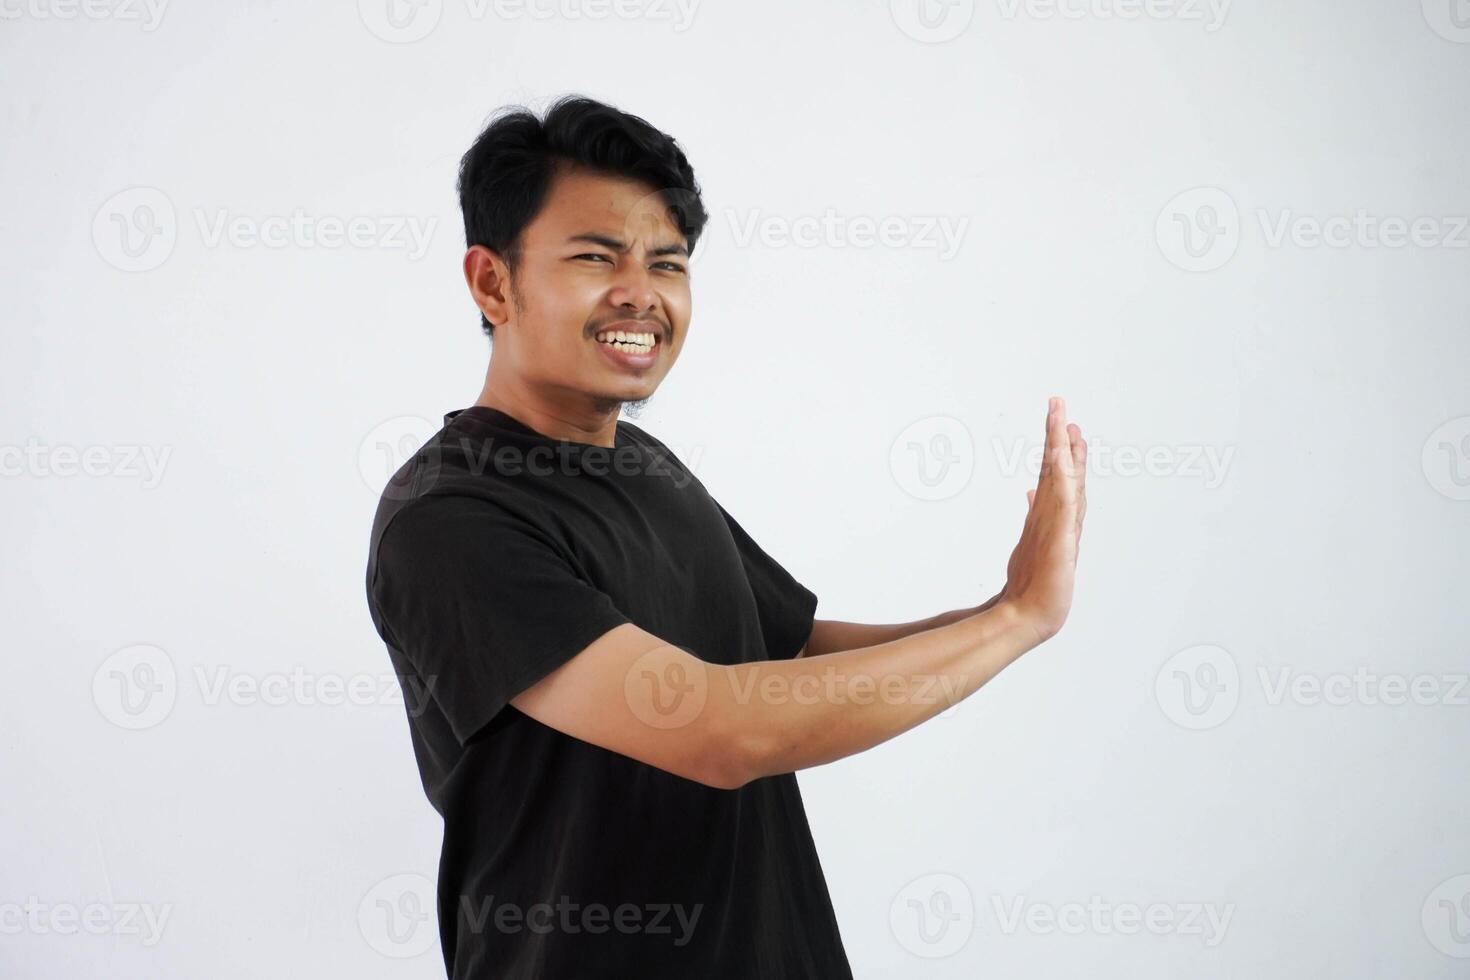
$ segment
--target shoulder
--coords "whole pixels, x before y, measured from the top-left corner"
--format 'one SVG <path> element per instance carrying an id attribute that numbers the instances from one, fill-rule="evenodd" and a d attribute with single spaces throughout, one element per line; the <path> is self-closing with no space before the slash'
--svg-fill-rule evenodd
<path id="1" fill-rule="evenodd" d="M 621 418 L 618 422 L 619 431 L 626 433 L 630 441 L 644 450 L 653 458 L 665 466 L 695 482 L 694 474 L 679 456 L 660 439 L 645 429 Z"/>
<path id="2" fill-rule="evenodd" d="M 414 450 L 392 474 L 381 491 L 374 523 L 374 540 L 392 524 L 411 519 L 427 520 L 488 507 L 498 507 L 528 516 L 534 509 L 534 495 L 527 486 L 522 470 L 506 460 L 507 451 L 513 455 L 520 445 L 514 432 L 497 429 L 477 419 L 462 414 L 451 419 Z"/>
<path id="3" fill-rule="evenodd" d="M 371 563 L 417 554 L 429 557 L 436 552 L 444 556 L 461 554 L 508 537 L 551 540 L 551 523 L 544 506 L 532 495 L 519 491 L 509 482 L 481 480 L 469 487 L 445 483 L 419 494 L 400 498 L 384 495 L 374 519 L 370 545 Z"/>
<path id="4" fill-rule="evenodd" d="M 567 551 L 556 530 L 534 513 L 482 495 L 436 493 L 416 498 L 395 508 L 376 529 L 369 553 L 367 583 L 370 595 L 379 595 L 386 588 L 436 588 L 451 592 L 507 574 L 517 574 L 538 563 L 567 561 Z"/>
<path id="5" fill-rule="evenodd" d="M 441 541 L 463 541 L 468 538 L 481 539 L 485 536 L 522 531 L 533 532 L 545 524 L 544 515 L 522 495 L 507 492 L 499 484 L 488 484 L 468 493 L 439 490 L 404 501 L 395 506 L 384 525 L 380 538 L 391 535 L 401 541 L 407 538 L 424 538 Z"/>
<path id="6" fill-rule="evenodd" d="M 644 445 L 663 446 L 662 442 L 641 427 L 624 418 L 620 418 L 616 423 L 619 431 L 627 434 L 631 440 L 637 444 Z"/>

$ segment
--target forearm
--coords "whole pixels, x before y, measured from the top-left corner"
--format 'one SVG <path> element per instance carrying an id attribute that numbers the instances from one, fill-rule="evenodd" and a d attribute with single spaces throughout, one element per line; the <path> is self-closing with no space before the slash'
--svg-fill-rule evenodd
<path id="1" fill-rule="evenodd" d="M 954 623 L 990 608 L 997 600 L 993 598 L 979 606 L 943 612 L 924 619 L 898 624 L 870 624 L 831 620 L 816 620 L 804 650 L 797 656 L 813 657 L 844 650 L 852 650 L 892 641 Z"/>
<path id="2" fill-rule="evenodd" d="M 931 718 L 976 691 L 1038 641 L 1036 634 L 1010 604 L 998 604 L 953 622 L 874 645 L 791 660 L 765 660 L 722 667 L 708 689 L 712 708 L 724 721 L 730 744 L 738 747 L 741 769 L 751 779 L 825 764 L 875 746 Z"/>

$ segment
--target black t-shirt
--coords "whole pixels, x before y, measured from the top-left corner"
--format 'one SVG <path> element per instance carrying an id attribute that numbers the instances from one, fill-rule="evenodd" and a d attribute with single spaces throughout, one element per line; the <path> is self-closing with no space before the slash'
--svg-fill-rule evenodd
<path id="1" fill-rule="evenodd" d="M 712 788 L 569 736 L 518 712 L 509 700 L 616 626 L 629 621 L 708 662 L 729 664 L 795 656 L 810 635 L 817 598 L 755 543 L 666 445 L 622 419 L 612 448 L 543 436 L 504 412 L 474 405 L 445 415 L 445 425 L 395 475 L 383 492 L 372 530 L 366 581 L 370 612 L 404 687 L 413 745 L 426 795 L 445 821 L 436 900 L 446 969 L 454 980 L 594 978 L 851 978 L 851 974 L 794 773 L 759 778 L 734 791 Z"/>

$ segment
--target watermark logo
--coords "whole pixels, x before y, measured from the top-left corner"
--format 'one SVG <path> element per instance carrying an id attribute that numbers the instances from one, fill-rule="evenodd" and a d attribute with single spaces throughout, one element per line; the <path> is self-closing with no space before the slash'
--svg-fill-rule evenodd
<path id="1" fill-rule="evenodd" d="M 1211 645 L 1198 645 L 1179 651 L 1166 660 L 1155 677 L 1155 698 L 1166 717 L 1181 727 L 1193 730 L 1202 730 L 1216 727 L 1228 720 L 1239 704 L 1241 688 L 1238 666 L 1232 655 L 1222 647 Z"/>
<path id="2" fill-rule="evenodd" d="M 1470 0 L 1421 0 L 1423 15 L 1430 28 L 1441 37 L 1456 43 L 1470 43 Z"/>
<path id="3" fill-rule="evenodd" d="M 105 719 L 118 727 L 130 730 L 141 730 L 155 726 L 168 717 L 177 699 L 178 683 L 174 664 L 165 650 L 148 644 L 138 644 L 118 650 L 107 657 L 94 672 L 92 687 L 93 702 Z"/>
<path id="4" fill-rule="evenodd" d="M 946 873 L 930 873 L 914 879 L 900 889 L 890 904 L 889 921 L 891 932 L 900 945 L 911 954 L 926 959 L 937 959 L 954 955 L 963 949 L 975 931 L 976 919 L 973 897 L 968 885 L 959 877 Z"/>
<path id="5" fill-rule="evenodd" d="M 951 498 L 963 491 L 970 481 L 974 471 L 975 455 L 974 443 L 969 430 L 959 419 L 946 415 L 931 415 L 913 422 L 899 433 L 891 444 L 889 452 L 889 469 L 894 482 L 905 492 L 919 500 L 938 501 Z"/>
<path id="6" fill-rule="evenodd" d="M 443 11 L 443 0 L 358 0 L 359 15 L 365 27 L 375 36 L 390 43 L 412 43 L 423 39 L 438 25 Z"/>
<path id="7" fill-rule="evenodd" d="M 358 922 L 360 933 L 372 949 L 386 957 L 401 959 L 422 955 L 434 946 L 437 940 L 436 893 L 435 884 L 419 873 L 402 873 L 383 879 L 370 888 L 360 901 L 358 909 Z"/>
<path id="8" fill-rule="evenodd" d="M 173 252 L 178 236 L 178 224 L 173 204 L 164 192 L 154 187 L 136 186 L 119 192 L 105 201 L 94 216 L 92 232 L 94 244 L 100 256 L 110 265 L 124 272 L 142 272 L 154 269 L 163 264 Z"/>
<path id="9" fill-rule="evenodd" d="M 357 458 L 358 470 L 365 485 L 371 490 L 382 493 L 390 499 L 406 500 L 416 492 L 415 487 L 432 484 L 433 473 L 425 473 L 424 467 L 435 467 L 439 461 L 438 453 L 430 451 L 420 457 L 421 465 L 400 473 L 406 463 L 441 428 L 428 419 L 412 415 L 402 415 L 385 420 L 368 432 L 359 445 Z"/>
<path id="10" fill-rule="evenodd" d="M 975 0 L 889 0 L 890 15 L 900 31 L 912 39 L 924 43 L 942 43 L 956 38 L 967 29 L 975 13 Z"/>
<path id="11" fill-rule="evenodd" d="M 708 670 L 702 661 L 678 647 L 660 646 L 641 655 L 625 672 L 624 689 L 626 703 L 636 717 L 650 727 L 662 730 L 681 728 L 688 725 L 701 714 L 707 701 L 709 690 Z"/>
<path id="12" fill-rule="evenodd" d="M 1433 489 L 1449 499 L 1461 501 L 1470 500 L 1470 416 L 1462 416 L 1445 422 L 1429 434 L 1423 446 L 1421 456 L 1422 471 Z"/>
<path id="13" fill-rule="evenodd" d="M 1470 874 L 1460 874 L 1447 879 L 1434 888 L 1425 899 L 1421 911 L 1421 924 L 1425 935 L 1433 947 L 1447 956 L 1470 960 Z"/>
<path id="14" fill-rule="evenodd" d="M 1181 269 L 1193 272 L 1212 271 L 1225 265 L 1235 254 L 1240 240 L 1240 222 L 1239 213 L 1233 198 L 1222 189 L 1214 187 L 1197 187 L 1178 194 L 1165 205 L 1156 219 L 1155 232 L 1157 244 L 1166 259 Z"/>

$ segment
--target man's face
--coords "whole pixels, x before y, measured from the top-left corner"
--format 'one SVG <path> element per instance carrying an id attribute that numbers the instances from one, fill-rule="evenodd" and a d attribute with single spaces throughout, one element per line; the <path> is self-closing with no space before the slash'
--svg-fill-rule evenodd
<path id="1" fill-rule="evenodd" d="M 676 361 L 692 312 L 686 241 L 667 213 L 667 205 L 649 184 L 578 169 L 563 169 L 554 177 L 545 206 L 521 236 L 521 258 L 511 278 L 509 321 L 495 326 L 495 357 L 506 356 L 515 374 L 523 383 L 564 396 L 586 395 L 598 409 L 649 398 Z M 611 330 L 633 336 L 615 346 L 597 339 Z"/>

